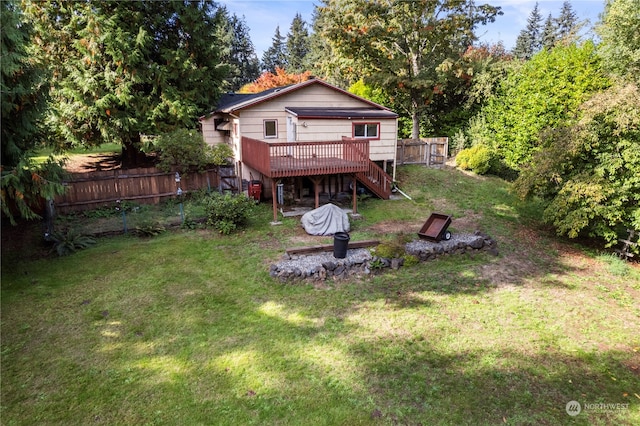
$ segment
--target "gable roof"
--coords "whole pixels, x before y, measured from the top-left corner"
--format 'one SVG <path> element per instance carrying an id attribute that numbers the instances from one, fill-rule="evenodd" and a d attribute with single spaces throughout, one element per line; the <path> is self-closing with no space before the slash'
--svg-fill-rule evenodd
<path id="1" fill-rule="evenodd" d="M 303 82 L 291 85 L 274 88 L 258 93 L 252 94 L 228 93 L 222 96 L 218 103 L 217 109 L 206 115 L 209 116 L 216 113 L 232 113 L 270 100 L 315 84 L 321 85 L 369 105 L 372 109 L 377 110 L 391 111 L 390 109 L 358 96 L 318 79 L 314 78 Z"/>

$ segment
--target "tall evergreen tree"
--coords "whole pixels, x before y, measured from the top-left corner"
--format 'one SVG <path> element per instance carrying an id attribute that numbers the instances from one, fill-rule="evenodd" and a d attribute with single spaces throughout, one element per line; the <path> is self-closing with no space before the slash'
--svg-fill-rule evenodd
<path id="1" fill-rule="evenodd" d="M 564 1 L 559 16 L 556 20 L 556 39 L 558 40 L 570 38 L 575 38 L 577 31 L 579 30 L 578 19 L 577 15 L 572 8 L 570 1 Z"/>
<path id="2" fill-rule="evenodd" d="M 127 166 L 135 165 L 140 158 L 141 134 L 158 134 L 182 127 L 195 127 L 198 116 L 208 110 L 216 99 L 229 68 L 222 64 L 218 28 L 224 23 L 224 15 L 213 3 L 202 1 L 77 2 L 35 1 L 25 0 L 27 12 L 36 29 L 42 53 L 53 71 L 52 90 L 52 111 L 49 122 L 58 141 L 65 146 L 90 146 L 112 141 L 123 145 L 123 163 Z"/>
<path id="3" fill-rule="evenodd" d="M 553 48 L 556 43 L 556 28 L 555 21 L 550 13 L 545 22 L 544 28 L 542 32 L 541 38 L 542 42 L 542 47 L 547 50 Z"/>
<path id="4" fill-rule="evenodd" d="M 521 59 L 529 59 L 537 52 L 541 49 L 542 43 L 541 37 L 542 29 L 542 17 L 539 12 L 538 3 L 536 3 L 527 20 L 527 27 L 521 31 L 516 41 L 515 47 L 513 51 L 514 56 Z"/>
<path id="5" fill-rule="evenodd" d="M 277 26 L 272 41 L 272 45 L 263 53 L 262 62 L 262 67 L 263 71 L 267 71 L 272 73 L 276 73 L 276 68 L 287 69 L 287 54 L 285 41 L 285 37 L 282 36 L 280 32 L 279 26 Z"/>
<path id="6" fill-rule="evenodd" d="M 0 202 L 2 213 L 15 224 L 15 213 L 26 219 L 34 219 L 39 217 L 34 210 L 34 205 L 39 205 L 42 199 L 49 199 L 65 190 L 60 183 L 62 175 L 61 162 L 50 157 L 44 164 L 35 164 L 31 158 L 32 152 L 42 144 L 44 130 L 42 124 L 46 107 L 47 91 L 47 75 L 45 67 L 37 61 L 31 50 L 31 26 L 27 24 L 18 5 L 12 1 L 0 1 L 1 41 L 0 60 L 2 65 L 0 74 L 1 116 L 1 156 L 0 179 L 1 195 Z"/>
<path id="7" fill-rule="evenodd" d="M 338 65 L 338 61 L 328 59 L 338 57 L 338 53 L 334 54 L 334 48 L 328 39 L 322 35 L 322 29 L 326 26 L 324 22 L 326 19 L 325 14 L 321 13 L 319 6 L 315 6 L 312 18 L 310 40 L 310 50 L 306 57 L 309 64 L 311 72 L 315 75 L 321 75 L 323 79 L 339 87 L 348 87 L 357 80 L 352 79 L 342 71 Z"/>
<path id="8" fill-rule="evenodd" d="M 258 78 L 260 74 L 260 64 L 256 54 L 254 46 L 250 38 L 250 31 L 245 22 L 244 17 L 241 19 L 234 15 L 228 18 L 228 23 L 225 27 L 225 35 L 228 39 L 229 47 L 229 52 L 225 55 L 224 59 L 231 67 L 227 81 L 229 86 L 228 89 L 234 91 Z"/>
<path id="9" fill-rule="evenodd" d="M 288 66 L 286 70 L 290 73 L 299 73 L 304 71 L 308 68 L 306 58 L 310 49 L 309 33 L 306 27 L 307 23 L 303 20 L 301 15 L 298 12 L 291 23 L 290 31 L 287 35 L 286 49 Z"/>
<path id="10" fill-rule="evenodd" d="M 1 1 L 0 6 L 2 31 L 0 88 L 1 98 L 1 130 L 2 156 L 1 160 L 4 167 L 13 167 L 18 163 L 25 153 L 31 150 L 36 146 L 42 135 L 41 123 L 46 105 L 46 70 L 28 50 L 30 43 L 30 27 L 22 18 L 20 8 L 14 1 Z"/>

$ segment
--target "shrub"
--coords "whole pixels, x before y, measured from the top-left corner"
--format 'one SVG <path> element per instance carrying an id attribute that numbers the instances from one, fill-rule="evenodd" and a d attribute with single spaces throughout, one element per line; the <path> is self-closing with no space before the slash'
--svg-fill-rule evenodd
<path id="1" fill-rule="evenodd" d="M 159 221 L 155 220 L 147 220 L 140 223 L 136 228 L 136 232 L 139 236 L 146 237 L 150 237 L 157 236 L 161 234 L 167 230 Z"/>
<path id="2" fill-rule="evenodd" d="M 449 146 L 449 150 L 452 152 L 458 152 L 466 148 L 469 143 L 469 139 L 466 134 L 463 130 L 459 129 L 450 139 Z"/>
<path id="3" fill-rule="evenodd" d="M 53 241 L 55 250 L 59 256 L 63 256 L 68 255 L 82 249 L 88 248 L 96 243 L 95 239 L 89 236 L 81 234 L 77 231 L 73 229 L 70 229 L 65 232 L 61 231 L 57 231 L 52 233 L 49 238 Z"/>
<path id="4" fill-rule="evenodd" d="M 220 166 L 228 163 L 228 159 L 233 157 L 233 153 L 230 147 L 225 144 L 221 144 L 211 147 L 205 142 L 201 134 L 194 130 L 180 129 L 173 132 L 165 134 L 157 138 L 155 142 L 156 149 L 159 151 L 159 159 L 158 168 L 164 171 L 170 171 L 174 168 L 182 174 L 193 170 L 202 171 L 211 165 Z"/>
<path id="5" fill-rule="evenodd" d="M 386 242 L 378 245 L 372 250 L 375 255 L 382 258 L 396 258 L 401 257 L 404 252 L 404 247 L 399 246 L 391 242 Z"/>
<path id="6" fill-rule="evenodd" d="M 393 240 L 381 243 L 371 250 L 372 254 L 375 256 L 374 261 L 370 266 L 374 269 L 383 267 L 385 263 L 380 259 L 386 259 L 403 258 L 404 260 L 403 265 L 410 266 L 418 264 L 420 261 L 418 257 L 406 253 L 406 243 L 410 241 L 410 237 L 402 233 L 395 237 Z M 377 259 L 379 262 L 375 262 Z M 377 264 L 379 263 L 383 266 Z"/>
<path id="7" fill-rule="evenodd" d="M 545 132 L 542 146 L 514 184 L 515 191 L 523 198 L 538 196 L 548 202 L 543 215 L 544 220 L 554 226 L 558 234 L 574 238 L 585 236 L 601 238 L 610 246 L 615 245 L 626 228 L 640 229 L 640 88 L 634 84 L 615 84 L 610 88 L 595 95 L 580 107 L 581 118 L 578 122 Z"/>
<path id="8" fill-rule="evenodd" d="M 414 255 L 408 254 L 404 256 L 404 262 L 403 266 L 407 267 L 412 266 L 418 265 L 420 263 L 420 259 L 416 256 Z"/>
<path id="9" fill-rule="evenodd" d="M 249 198 L 243 194 L 234 195 L 229 193 L 221 194 L 217 193 L 213 193 L 205 200 L 205 206 L 207 218 L 207 224 L 213 227 L 221 233 L 227 235 L 246 223 L 255 210 L 256 206 L 255 200 Z"/>
<path id="10" fill-rule="evenodd" d="M 484 174 L 488 172 L 492 163 L 492 156 L 490 150 L 486 147 L 481 145 L 477 145 L 470 148 L 460 151 L 456 157 L 456 165 L 464 170 L 470 170 L 478 174 Z"/>

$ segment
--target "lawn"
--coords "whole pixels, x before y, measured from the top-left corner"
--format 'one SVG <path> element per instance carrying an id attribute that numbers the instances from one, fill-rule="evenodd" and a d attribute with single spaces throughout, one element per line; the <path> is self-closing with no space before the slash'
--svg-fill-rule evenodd
<path id="1" fill-rule="evenodd" d="M 640 269 L 599 251 L 559 239 L 539 223 L 540 204 L 520 202 L 509 193 L 509 184 L 496 178 L 476 176 L 449 169 L 436 170 L 414 166 L 399 168 L 400 188 L 413 198 L 391 201 L 368 199 L 360 206 L 361 220 L 352 220 L 351 240 L 393 239 L 415 233 L 433 210 L 454 216 L 452 232 L 484 231 L 498 241 L 500 254 L 453 255 L 377 275 L 344 281 L 282 283 L 269 277 L 269 267 L 291 246 L 331 243 L 331 237 L 308 237 L 295 218 L 285 218 L 280 226 L 271 226 L 271 204 L 263 204 L 247 229 L 225 237 L 207 229 L 178 229 L 150 238 L 121 235 L 100 238 L 96 246 L 65 257 L 41 256 L 40 240 L 27 232 L 2 251 L 1 419 L 3 425 L 63 424 L 288 425 L 325 425 L 640 424 Z M 573 417 L 566 411 L 569 401 L 580 402 L 581 412 Z"/>

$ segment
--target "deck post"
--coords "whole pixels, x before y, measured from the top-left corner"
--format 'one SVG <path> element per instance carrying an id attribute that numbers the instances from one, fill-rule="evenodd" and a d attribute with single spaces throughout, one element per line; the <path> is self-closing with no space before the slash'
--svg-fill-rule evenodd
<path id="1" fill-rule="evenodd" d="M 353 176 L 352 195 L 352 204 L 353 202 L 352 209 L 352 213 L 353 215 L 357 214 L 357 181 L 355 173 Z"/>
<path id="2" fill-rule="evenodd" d="M 273 215 L 273 223 L 278 223 L 277 200 L 276 179 L 271 178 L 272 195 Z"/>
<path id="3" fill-rule="evenodd" d="M 315 205 L 316 210 L 319 206 L 319 191 L 321 179 L 316 177 L 317 178 L 313 178 L 312 181 L 314 184 L 314 189 Z"/>

